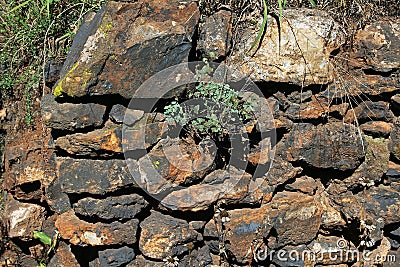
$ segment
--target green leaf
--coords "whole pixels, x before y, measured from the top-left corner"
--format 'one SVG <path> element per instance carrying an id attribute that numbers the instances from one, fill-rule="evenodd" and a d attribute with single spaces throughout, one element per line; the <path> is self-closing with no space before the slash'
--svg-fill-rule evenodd
<path id="1" fill-rule="evenodd" d="M 43 244 L 48 245 L 50 246 L 52 242 L 50 237 L 46 234 L 43 232 L 38 231 L 34 230 L 33 233 L 34 231 L 34 236 L 32 236 L 36 239 L 39 239 Z"/>
<path id="2" fill-rule="evenodd" d="M 257 45 L 261 38 L 264 32 L 265 28 L 267 24 L 268 14 L 268 8 L 265 0 L 263 0 L 264 13 L 263 17 L 263 21 L 261 27 L 259 31 L 256 39 L 253 43 L 248 51 L 248 52 L 250 51 Z"/>
<path id="3" fill-rule="evenodd" d="M 315 8 L 317 6 L 314 0 L 309 0 L 309 1 L 313 8 L 314 7 Z"/>

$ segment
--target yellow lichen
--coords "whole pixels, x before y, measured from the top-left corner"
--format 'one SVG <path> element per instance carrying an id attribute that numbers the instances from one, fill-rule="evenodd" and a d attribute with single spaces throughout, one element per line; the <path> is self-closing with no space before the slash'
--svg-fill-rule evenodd
<path id="1" fill-rule="evenodd" d="M 63 91 L 62 86 L 62 82 L 64 81 L 60 81 L 57 86 L 54 90 L 53 95 L 57 97 L 61 96 Z"/>

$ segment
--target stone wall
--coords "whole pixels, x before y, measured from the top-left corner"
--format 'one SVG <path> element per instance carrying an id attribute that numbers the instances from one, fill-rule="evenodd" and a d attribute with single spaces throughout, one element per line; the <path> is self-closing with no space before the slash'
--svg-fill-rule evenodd
<path id="1" fill-rule="evenodd" d="M 71 51 L 50 94 L 44 96 L 40 103 L 43 119 L 51 134 L 39 142 L 7 147 L 6 160 L 4 227 L 15 250 L 4 253 L 2 261 L 32 267 L 36 259 L 46 257 L 48 266 L 348 266 L 373 266 L 380 263 L 376 256 L 383 258 L 393 254 L 400 261 L 400 124 L 400 82 L 400 21 L 387 18 L 370 24 L 356 33 L 349 50 L 347 33 L 326 12 L 306 9 L 286 10 L 279 26 L 275 18 L 269 17 L 267 30 L 260 44 L 248 52 L 258 30 L 257 26 L 240 26 L 237 35 L 232 35 L 231 12 L 220 10 L 199 24 L 200 13 L 196 3 L 169 0 L 153 1 L 142 0 L 132 3 L 110 2 L 96 14 L 88 16 L 76 35 Z M 164 93 L 158 91 L 194 73 L 178 72 L 141 88 L 152 76 L 172 66 L 210 56 L 210 51 L 230 70 L 234 68 L 254 81 L 260 91 L 255 101 L 265 104 L 258 117 L 246 126 L 250 148 L 244 155 L 245 167 L 225 163 L 229 156 L 212 153 L 212 147 L 190 138 L 167 137 L 169 124 L 162 113 L 165 104 L 194 88 L 181 85 Z M 34 229 L 59 238 L 55 251 L 45 257 L 45 248 L 33 236 Z M 289 258 L 288 253 L 294 251 L 318 256 Z M 348 252 L 360 255 L 360 261 L 342 255 Z M 167 155 L 167 149 L 180 147 L 180 153 Z M 241 83 L 234 71 L 229 82 Z M 262 124 L 267 124 L 267 138 L 262 133 Z M 382 266 L 398 266 L 387 261 Z M 367 253 L 370 260 L 361 257 Z M 270 171 L 257 172 L 259 168 Z"/>

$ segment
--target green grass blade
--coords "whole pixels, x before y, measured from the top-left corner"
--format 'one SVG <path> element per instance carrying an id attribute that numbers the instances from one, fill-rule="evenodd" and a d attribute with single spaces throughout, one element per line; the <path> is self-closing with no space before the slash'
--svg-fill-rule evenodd
<path id="1" fill-rule="evenodd" d="M 282 0 L 278 0 L 279 10 L 279 20 L 280 22 L 282 18 L 283 8 Z"/>
<path id="2" fill-rule="evenodd" d="M 283 2 L 283 6 L 285 9 L 287 2 L 286 0 L 285 0 Z"/>
<path id="3" fill-rule="evenodd" d="M 314 7 L 315 8 L 317 6 L 314 0 L 309 0 L 309 1 L 313 8 Z"/>
<path id="4" fill-rule="evenodd" d="M 263 34 L 267 24 L 268 14 L 268 8 L 265 0 L 263 0 L 264 13 L 263 17 L 263 21 L 259 31 L 256 39 L 253 43 L 248 51 L 248 52 L 250 51 L 257 45 L 261 38 Z"/>
<path id="5" fill-rule="evenodd" d="M 12 13 L 17 10 L 29 4 L 32 0 L 28 0 L 24 2 L 11 9 L 8 13 Z"/>

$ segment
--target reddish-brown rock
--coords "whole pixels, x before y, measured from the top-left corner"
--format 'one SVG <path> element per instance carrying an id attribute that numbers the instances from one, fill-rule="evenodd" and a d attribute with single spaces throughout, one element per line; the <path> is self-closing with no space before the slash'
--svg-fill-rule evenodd
<path id="1" fill-rule="evenodd" d="M 360 125 L 360 129 L 367 135 L 370 135 L 374 137 L 384 137 L 384 138 L 388 137 L 391 131 L 392 124 L 382 121 L 370 121 Z"/>
<path id="2" fill-rule="evenodd" d="M 134 244 L 136 241 L 136 233 L 139 221 L 135 219 L 123 223 L 117 222 L 113 222 L 109 224 L 99 223 L 92 224 L 79 219 L 72 210 L 71 210 L 58 216 L 55 224 L 62 238 L 68 240 L 71 244 L 84 246 L 89 245 L 93 246 L 106 245 L 111 245 Z"/>
<path id="3" fill-rule="evenodd" d="M 361 103 L 356 108 L 349 109 L 344 119 L 345 123 L 350 123 L 356 120 L 360 123 L 362 122 L 374 120 L 380 120 L 390 122 L 395 118 L 392 112 L 389 107 L 389 103 L 382 101 L 374 102 L 370 101 L 366 101 Z"/>
<path id="4" fill-rule="evenodd" d="M 379 20 L 375 22 L 358 31 L 354 39 L 352 58 L 353 56 L 364 69 L 368 69 L 370 68 L 378 72 L 389 72 L 400 67 L 400 35 L 399 33 L 400 21 L 390 20 Z"/>
<path id="5" fill-rule="evenodd" d="M 147 257 L 161 260 L 169 256 L 179 255 L 188 251 L 188 243 L 197 241 L 198 233 L 194 230 L 190 228 L 188 223 L 183 220 L 174 218 L 168 215 L 164 215 L 158 212 L 153 211 L 150 216 L 145 219 L 140 223 L 141 231 L 141 236 L 139 242 L 139 250 Z"/>

